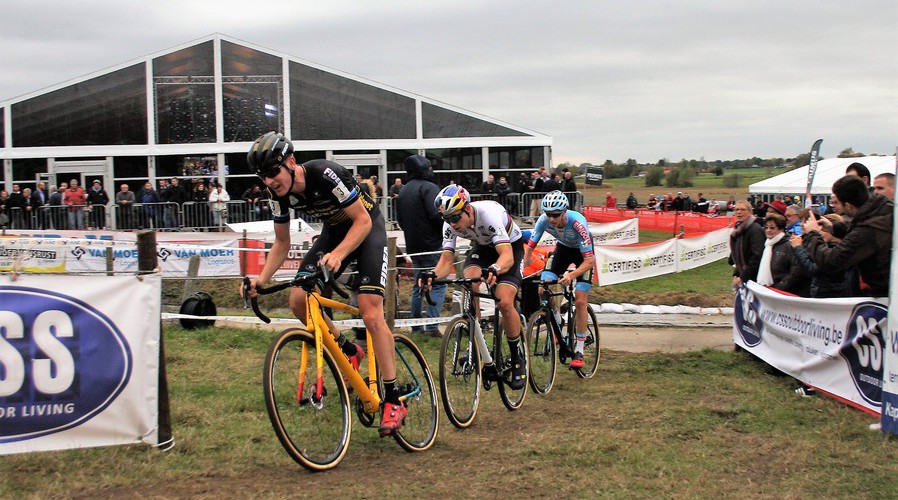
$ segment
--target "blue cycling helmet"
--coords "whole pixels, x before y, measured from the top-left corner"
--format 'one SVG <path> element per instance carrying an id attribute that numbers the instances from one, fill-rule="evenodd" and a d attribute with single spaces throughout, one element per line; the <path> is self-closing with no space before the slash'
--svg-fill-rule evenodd
<path id="1" fill-rule="evenodd" d="M 569 202 L 566 195 L 562 192 L 558 190 L 548 192 L 541 201 L 541 210 L 544 212 L 559 212 L 567 210 L 569 206 Z"/>
<path id="2" fill-rule="evenodd" d="M 451 216 L 461 211 L 470 200 L 469 192 L 459 185 L 449 185 L 442 189 L 434 199 L 434 205 L 442 216 Z"/>

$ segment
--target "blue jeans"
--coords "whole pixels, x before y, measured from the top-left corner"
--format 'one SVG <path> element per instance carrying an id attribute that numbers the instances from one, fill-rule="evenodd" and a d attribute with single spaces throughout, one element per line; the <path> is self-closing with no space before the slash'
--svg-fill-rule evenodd
<path id="1" fill-rule="evenodd" d="M 435 254 L 412 256 L 412 262 L 415 269 L 414 282 L 410 304 L 411 310 L 411 318 L 422 318 L 422 305 L 426 304 L 426 317 L 431 318 L 439 318 L 447 289 L 447 285 L 441 285 L 432 288 L 430 292 L 431 299 L 435 302 L 435 305 L 430 305 L 425 303 L 422 292 L 417 284 L 419 274 L 424 270 L 432 270 L 439 260 L 439 253 Z M 427 325 L 424 329 L 429 332 L 433 332 L 437 330 L 437 325 Z M 420 331 L 421 327 L 413 327 L 412 331 Z"/>

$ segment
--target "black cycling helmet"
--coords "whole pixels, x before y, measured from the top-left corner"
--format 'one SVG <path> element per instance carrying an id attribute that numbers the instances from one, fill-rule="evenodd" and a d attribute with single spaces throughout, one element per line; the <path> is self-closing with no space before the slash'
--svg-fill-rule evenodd
<path id="1" fill-rule="evenodd" d="M 277 132 L 271 131 L 259 137 L 252 145 L 247 155 L 247 162 L 252 172 L 261 177 L 272 177 L 277 174 L 281 166 L 293 152 L 294 148 L 291 141 L 282 134 Z"/>

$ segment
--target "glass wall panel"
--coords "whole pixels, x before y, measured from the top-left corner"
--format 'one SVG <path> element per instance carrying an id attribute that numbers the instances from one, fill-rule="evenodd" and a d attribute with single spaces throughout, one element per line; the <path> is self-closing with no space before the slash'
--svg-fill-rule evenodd
<path id="1" fill-rule="evenodd" d="M 282 63 L 281 58 L 222 40 L 221 44 L 222 64 L 222 80 L 224 123 L 224 142 L 235 142 L 252 141 L 265 132 L 273 130 L 282 131 L 284 121 Z"/>
<path id="2" fill-rule="evenodd" d="M 113 175 L 115 179 L 124 178 L 140 179 L 144 181 L 148 180 L 148 161 L 147 157 L 141 156 L 130 156 L 122 157 L 113 157 Z"/>
<path id="3" fill-rule="evenodd" d="M 13 174 L 12 179 L 13 183 L 19 184 L 22 189 L 26 187 L 34 189 L 36 183 L 37 175 L 43 173 L 47 173 L 47 160 L 42 158 L 31 158 L 27 159 L 17 159 L 13 160 Z"/>
<path id="4" fill-rule="evenodd" d="M 401 178 L 406 179 L 405 173 L 405 166 L 404 164 L 406 157 L 417 154 L 417 150 L 387 150 L 387 171 L 402 172 Z"/>
<path id="5" fill-rule="evenodd" d="M 512 129 L 430 104 L 425 102 L 422 106 L 423 138 L 481 137 L 529 136 L 529 135 Z"/>
<path id="6" fill-rule="evenodd" d="M 0 107 L 0 147 L 6 147 L 5 128 L 5 108 Z"/>
<path id="7" fill-rule="evenodd" d="M 504 148 L 494 147 L 489 148 L 489 160 L 490 170 L 500 168 L 505 169 L 509 168 L 516 169 L 536 169 L 544 165 L 543 147 L 508 147 Z"/>
<path id="8" fill-rule="evenodd" d="M 215 126 L 216 120 L 214 90 L 213 43 L 210 41 L 153 59 L 153 85 L 157 128 L 156 139 L 158 144 L 174 144 L 216 142 Z"/>
<path id="9" fill-rule="evenodd" d="M 412 139 L 416 138 L 415 125 L 415 104 L 413 99 L 298 63 L 290 62 L 291 117 L 294 139 L 305 140 L 378 139 Z"/>
<path id="10" fill-rule="evenodd" d="M 12 105 L 11 113 L 12 131 L 12 146 L 19 147 L 147 144 L 145 64 L 141 63 L 23 101 Z"/>
<path id="11" fill-rule="evenodd" d="M 435 172 L 435 182 L 442 187 L 447 185 L 452 181 L 476 192 L 482 181 L 482 148 L 449 148 L 445 149 L 427 149 L 425 156 L 430 160 Z"/>

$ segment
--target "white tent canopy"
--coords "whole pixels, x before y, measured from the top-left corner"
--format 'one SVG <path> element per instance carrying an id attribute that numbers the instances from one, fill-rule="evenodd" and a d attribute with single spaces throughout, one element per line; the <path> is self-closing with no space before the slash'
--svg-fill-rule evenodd
<path id="1" fill-rule="evenodd" d="M 895 173 L 896 167 L 896 156 L 867 156 L 852 158 L 830 158 L 819 161 L 811 189 L 811 195 L 830 196 L 832 184 L 841 177 L 845 175 L 845 169 L 851 164 L 856 162 L 865 165 L 871 173 L 871 184 L 876 176 L 883 173 Z M 765 180 L 749 185 L 749 193 L 755 195 L 783 195 L 787 194 L 804 196 L 807 184 L 808 166 L 804 166 Z"/>

